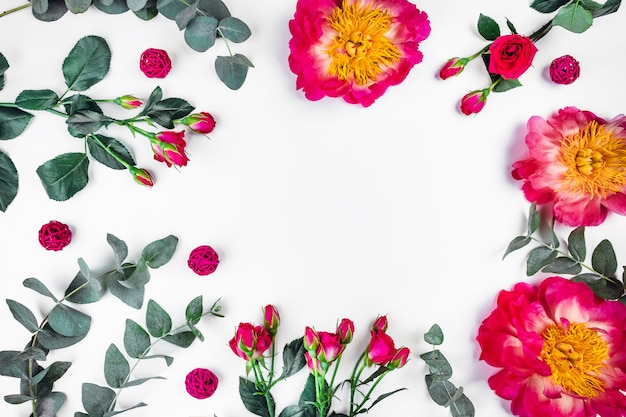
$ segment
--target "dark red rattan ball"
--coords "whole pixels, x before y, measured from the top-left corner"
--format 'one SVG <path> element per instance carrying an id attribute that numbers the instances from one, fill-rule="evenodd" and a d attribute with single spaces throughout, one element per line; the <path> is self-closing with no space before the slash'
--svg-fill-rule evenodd
<path id="1" fill-rule="evenodd" d="M 39 243 L 47 250 L 57 251 L 61 250 L 71 242 L 72 232 L 66 224 L 54 220 L 42 226 L 39 232 Z"/>
<path id="2" fill-rule="evenodd" d="M 188 393 L 195 398 L 200 399 L 204 399 L 213 395 L 218 386 L 218 377 L 211 371 L 204 368 L 196 368 L 187 374 L 185 382 L 185 386 Z"/>
<path id="3" fill-rule="evenodd" d="M 171 61 L 166 51 L 160 49 L 150 48 L 143 52 L 140 58 L 140 69 L 148 78 L 165 78 L 171 69 Z"/>
<path id="4" fill-rule="evenodd" d="M 564 56 L 554 59 L 551 64 L 549 70 L 550 78 L 554 83 L 565 85 L 573 83 L 580 75 L 580 69 L 579 62 L 570 55 L 564 55 Z"/>
<path id="5" fill-rule="evenodd" d="M 191 252 L 188 261 L 188 265 L 197 275 L 207 275 L 213 273 L 216 269 L 219 263 L 219 259 L 218 255 L 213 248 L 207 245 L 203 245 L 196 248 Z"/>

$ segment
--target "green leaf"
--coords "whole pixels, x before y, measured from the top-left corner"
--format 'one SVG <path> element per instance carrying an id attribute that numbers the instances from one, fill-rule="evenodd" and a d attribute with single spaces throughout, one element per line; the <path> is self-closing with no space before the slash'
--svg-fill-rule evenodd
<path id="1" fill-rule="evenodd" d="M 6 140 L 13 139 L 22 134 L 33 117 L 33 115 L 18 108 L 6 107 L 0 107 L 0 140 Z"/>
<path id="2" fill-rule="evenodd" d="M 116 268 L 119 269 L 124 261 L 128 255 L 128 247 L 124 241 L 111 234 L 107 234 L 107 242 L 111 247 L 114 253 L 115 258 Z"/>
<path id="3" fill-rule="evenodd" d="M 534 0 L 530 7 L 539 12 L 544 13 L 551 13 L 555 11 L 559 8 L 571 1 L 572 0 Z"/>
<path id="4" fill-rule="evenodd" d="M 438 324 L 433 324 L 428 331 L 428 332 L 424 334 L 424 340 L 428 343 L 434 346 L 437 346 L 442 344 L 444 340 L 444 336 L 442 330 Z"/>
<path id="5" fill-rule="evenodd" d="M 78 258 L 78 262 L 80 273 L 86 280 L 88 284 L 94 291 L 99 293 L 102 292 L 102 286 L 99 280 L 98 280 L 92 275 L 90 270 L 83 258 Z"/>
<path id="6" fill-rule="evenodd" d="M 198 7 L 199 10 L 205 15 L 214 17 L 218 22 L 230 16 L 231 15 L 228 9 L 222 0 L 200 0 Z"/>
<path id="7" fill-rule="evenodd" d="M 366 410 L 368 411 L 372 409 L 374 405 L 375 405 L 380 402 L 384 399 L 396 393 L 406 390 L 408 388 L 399 388 L 399 389 L 379 395 L 372 403 L 370 407 Z"/>
<path id="8" fill-rule="evenodd" d="M 90 153 L 95 160 L 110 168 L 118 170 L 126 169 L 126 166 L 120 162 L 111 153 L 115 154 L 119 158 L 126 162 L 127 165 L 134 166 L 135 162 L 130 152 L 126 147 L 126 146 L 116 139 L 107 136 L 95 134 L 97 135 L 89 135 L 87 142 Z"/>
<path id="9" fill-rule="evenodd" d="M 115 344 L 110 344 L 105 354 L 104 371 L 105 379 L 108 385 L 113 388 L 121 388 L 126 382 L 130 374 L 130 365 L 124 356 L 120 351 Z"/>
<path id="10" fill-rule="evenodd" d="M 104 417 L 111 417 L 122 413 L 127 411 L 146 406 L 147 404 L 140 402 L 128 408 L 122 409 L 124 410 L 114 411 L 108 412 L 104 414 Z"/>
<path id="11" fill-rule="evenodd" d="M 68 129 L 72 134 L 85 135 L 94 133 L 102 127 L 106 126 L 112 122 L 111 118 L 101 113 L 90 110 L 81 110 L 71 114 L 66 120 L 66 124 L 68 125 Z"/>
<path id="12" fill-rule="evenodd" d="M 599 243 L 592 253 L 592 266 L 595 271 L 607 277 L 612 277 L 616 273 L 617 267 L 617 261 L 615 253 L 611 243 L 605 239 Z"/>
<path id="13" fill-rule="evenodd" d="M 162 89 L 158 86 L 153 89 L 148 99 L 144 105 L 143 109 L 138 116 L 142 116 L 147 115 L 147 113 L 153 109 L 155 105 L 161 101 L 162 97 Z"/>
<path id="14" fill-rule="evenodd" d="M 0 55 L 0 75 L 3 75 L 9 67 L 9 64 L 5 57 L 1 52 Z"/>
<path id="15" fill-rule="evenodd" d="M 57 304 L 48 315 L 48 323 L 53 330 L 62 336 L 71 337 L 84 337 L 88 332 L 90 328 L 91 320 L 90 316 L 66 305 L 62 304 Z"/>
<path id="16" fill-rule="evenodd" d="M 246 409 L 252 413 L 262 417 L 270 417 L 272 414 L 268 411 L 270 406 L 272 410 L 276 408 L 271 394 L 268 395 L 270 399 L 270 405 L 265 396 L 258 392 L 254 383 L 244 378 L 240 377 L 239 380 L 239 394 Z"/>
<path id="17" fill-rule="evenodd" d="M 105 288 L 102 282 L 98 279 L 100 283 L 100 289 L 96 290 L 94 286 L 90 285 L 81 272 L 78 272 L 68 287 L 65 291 L 65 295 L 67 300 L 73 303 L 80 304 L 86 304 L 95 302 L 100 300 L 105 291 Z M 91 281 L 94 282 L 96 278 Z"/>
<path id="18" fill-rule="evenodd" d="M 35 278 L 28 278 L 23 281 L 23 286 L 33 290 L 40 294 L 50 298 L 55 302 L 59 301 L 56 298 L 43 283 L 39 280 Z"/>
<path id="19" fill-rule="evenodd" d="M 157 358 L 166 360 L 165 361 L 167 366 L 170 366 L 173 362 L 174 358 L 170 356 L 164 355 L 151 355 L 147 356 L 144 356 L 144 360 L 148 359 L 152 359 Z"/>
<path id="20" fill-rule="evenodd" d="M 5 402 L 6 402 L 13 405 L 21 404 L 25 402 L 34 400 L 34 398 L 30 396 L 26 395 L 16 394 L 12 394 L 14 395 L 5 395 L 4 398 Z"/>
<path id="21" fill-rule="evenodd" d="M 16 301 L 10 299 L 6 299 L 6 303 L 7 303 L 12 314 L 14 318 L 28 330 L 32 333 L 36 332 L 39 328 L 36 318 L 32 312 L 24 305 Z"/>
<path id="22" fill-rule="evenodd" d="M 141 308 L 144 299 L 145 287 L 135 288 L 128 288 L 122 285 L 119 281 L 125 279 L 132 274 L 135 268 L 134 267 L 128 267 L 123 269 L 123 273 L 117 271 L 106 276 L 106 281 L 109 289 L 112 294 L 121 300 L 121 301 L 130 306 L 137 309 Z"/>
<path id="23" fill-rule="evenodd" d="M 145 7 L 147 3 L 147 0 L 127 0 L 127 4 L 130 10 L 134 12 L 134 11 L 138 11 Z"/>
<path id="24" fill-rule="evenodd" d="M 452 375 L 453 371 L 451 366 L 446 358 L 439 350 L 436 349 L 420 355 L 420 358 L 428 365 L 430 374 L 434 377 L 438 377 L 444 379 L 449 379 Z"/>
<path id="25" fill-rule="evenodd" d="M 122 280 L 119 280 L 119 284 L 130 289 L 136 289 L 143 288 L 150 280 L 150 274 L 145 261 L 142 257 L 138 262 L 132 273 Z"/>
<path id="26" fill-rule="evenodd" d="M 609 300 L 613 300 L 618 299 L 624 295 L 624 286 L 618 282 L 611 280 L 604 279 L 597 275 L 588 273 L 589 274 L 581 274 L 572 278 L 572 281 L 577 282 L 584 282 L 592 291 L 598 297 Z"/>
<path id="27" fill-rule="evenodd" d="M 507 26 L 511 32 L 513 34 L 517 34 L 517 31 L 513 23 L 507 18 L 506 21 Z"/>
<path id="28" fill-rule="evenodd" d="M 527 276 L 531 276 L 535 274 L 541 270 L 545 266 L 551 263 L 557 257 L 558 253 L 554 250 L 548 247 L 540 246 L 541 247 L 534 248 L 529 254 L 527 261 L 527 266 L 526 270 Z"/>
<path id="29" fill-rule="evenodd" d="M 607 0 L 601 8 L 592 11 L 593 16 L 594 18 L 602 16 L 616 12 L 619 8 L 622 0 Z M 589 2 L 584 0 L 580 3 L 586 8 L 592 10 L 585 5 Z"/>
<path id="30" fill-rule="evenodd" d="M 453 417 L 475 417 L 475 409 L 472 403 L 467 396 L 463 394 L 450 405 L 450 410 Z"/>
<path id="31" fill-rule="evenodd" d="M 122 386 L 121 388 L 126 388 L 140 385 L 150 380 L 156 379 L 160 379 L 162 380 L 166 378 L 159 376 L 152 376 L 154 377 L 149 377 L 137 379 L 135 380 L 129 381 Z"/>
<path id="32" fill-rule="evenodd" d="M 457 390 L 457 387 L 451 382 L 447 380 L 433 377 L 434 376 L 429 374 L 425 375 L 425 379 L 427 387 L 429 394 L 435 403 L 442 406 L 446 405 Z"/>
<path id="33" fill-rule="evenodd" d="M 246 40 L 251 36 L 251 32 L 248 26 L 241 20 L 237 18 L 233 17 L 228 17 L 219 21 L 218 29 L 222 36 L 227 39 L 231 41 L 236 43 L 240 43 Z"/>
<path id="34" fill-rule="evenodd" d="M 185 100 L 178 98 L 170 98 L 159 101 L 158 103 L 153 104 L 149 110 L 145 111 L 145 114 L 150 117 L 152 121 L 166 128 L 171 129 L 175 127 L 174 120 L 182 118 L 186 116 L 192 112 L 194 108 Z"/>
<path id="35" fill-rule="evenodd" d="M 566 257 L 557 257 L 555 260 L 542 269 L 542 272 L 573 275 L 579 274 L 581 272 L 582 268 L 579 262 L 573 259 Z"/>
<path id="36" fill-rule="evenodd" d="M 279 415 L 279 417 L 316 417 L 315 409 L 309 405 L 289 405 L 283 409 Z M 340 417 L 336 413 L 332 412 L 329 417 Z"/>
<path id="37" fill-rule="evenodd" d="M 592 0 L 580 0 L 579 3 L 582 7 L 592 12 L 596 11 L 602 8 L 604 6 Z"/>
<path id="38" fill-rule="evenodd" d="M 19 358 L 24 359 L 30 359 L 35 360 L 42 361 L 46 360 L 46 354 L 43 350 L 38 347 L 34 346 L 30 346 L 18 354 Z"/>
<path id="39" fill-rule="evenodd" d="M 178 241 L 178 237 L 170 235 L 162 239 L 150 243 L 143 249 L 141 257 L 145 260 L 146 264 L 152 269 L 156 269 L 164 265 L 169 262 L 175 251 Z"/>
<path id="40" fill-rule="evenodd" d="M 82 13 L 86 11 L 92 4 L 92 0 L 65 0 L 65 2 L 67 6 L 69 11 L 75 14 Z"/>
<path id="41" fill-rule="evenodd" d="M 516 79 L 500 79 L 502 80 L 497 83 L 493 89 L 494 92 L 503 92 L 522 86 L 522 84 Z"/>
<path id="42" fill-rule="evenodd" d="M 58 201 L 64 201 L 70 198 L 85 187 L 88 182 L 88 169 L 89 161 L 86 154 L 77 152 L 62 154 L 50 160 L 38 167 L 36 171 L 40 179 L 49 198 Z"/>
<path id="43" fill-rule="evenodd" d="M 478 20 L 477 27 L 479 33 L 482 37 L 488 41 L 492 41 L 500 36 L 500 30 L 499 26 L 495 20 L 481 13 Z"/>
<path id="44" fill-rule="evenodd" d="M 142 327 L 131 319 L 127 319 L 124 334 L 124 346 L 127 353 L 131 358 L 140 358 L 148 352 L 151 344 L 149 335 Z"/>
<path id="45" fill-rule="evenodd" d="M 189 347 L 195 339 L 196 337 L 194 333 L 190 331 L 178 332 L 180 333 L 170 334 L 163 337 L 163 340 L 180 347 L 185 348 Z"/>
<path id="46" fill-rule="evenodd" d="M 158 338 L 170 332 L 172 325 L 172 321 L 170 316 L 158 303 L 153 300 L 149 300 L 148 302 L 146 314 L 146 326 L 151 336 Z"/>
<path id="47" fill-rule="evenodd" d="M 531 238 L 528 236 L 517 236 L 510 242 L 502 258 L 503 259 L 510 253 L 521 248 L 525 246 L 529 243 L 531 242 Z"/>
<path id="48" fill-rule="evenodd" d="M 52 392 L 43 398 L 38 398 L 35 403 L 36 415 L 39 417 L 56 417 L 58 411 L 62 406 L 65 401 L 65 395 L 60 392 Z"/>
<path id="49" fill-rule="evenodd" d="M 586 257 L 586 249 L 584 233 L 585 231 L 585 226 L 575 228 L 569 235 L 568 238 L 568 250 L 572 257 L 574 259 L 580 262 L 584 261 Z"/>
<path id="50" fill-rule="evenodd" d="M 57 0 L 53 0 L 49 3 L 48 0 L 32 0 L 33 6 L 33 16 L 39 20 L 48 22 L 55 21 L 61 18 L 68 10 L 66 5 L 64 1 Z M 45 8 L 35 7 L 35 3 L 45 3 L 46 7 Z"/>
<path id="51" fill-rule="evenodd" d="M 115 392 L 111 389 L 107 387 L 103 387 L 90 383 L 83 383 L 82 388 L 82 402 L 85 409 L 90 417 L 103 417 L 113 403 L 116 397 Z"/>
<path id="52" fill-rule="evenodd" d="M 92 35 L 81 38 L 76 44 L 65 59 L 62 66 L 63 73 L 66 85 L 70 91 L 83 91 L 87 89 L 100 81 L 105 77 L 109 70 L 111 58 L 111 52 L 108 45 L 104 39 L 97 36 Z"/>
<path id="53" fill-rule="evenodd" d="M 20 357 L 20 352 L 16 351 L 0 351 L 0 375 L 19 378 L 22 379 L 28 379 L 29 363 L 27 359 Z"/>
<path id="54" fill-rule="evenodd" d="M 293 375 L 299 371 L 306 365 L 305 350 L 302 338 L 297 338 L 286 344 L 283 350 L 283 369 L 280 378 L 283 379 Z"/>
<path id="55" fill-rule="evenodd" d="M 93 0 L 93 3 L 96 8 L 108 14 L 118 14 L 123 13 L 129 10 L 127 5 L 126 0 Z"/>
<path id="56" fill-rule="evenodd" d="M 558 11 L 552 21 L 553 26 L 560 26 L 574 33 L 581 33 L 587 30 L 592 25 L 593 17 L 592 13 L 575 3 L 571 3 Z"/>
<path id="57" fill-rule="evenodd" d="M 53 383 L 59 379 L 64 375 L 71 365 L 71 362 L 65 362 L 55 361 L 45 370 L 46 372 L 42 379 L 37 385 L 38 392 L 49 391 L 51 392 L 52 390 Z"/>
<path id="58" fill-rule="evenodd" d="M 195 336 L 197 338 L 202 342 L 204 341 L 204 336 L 200 330 L 197 327 L 190 323 L 187 323 L 187 325 L 189 329 Z"/>
<path id="59" fill-rule="evenodd" d="M 527 236 L 531 236 L 535 231 L 537 231 L 540 225 L 541 218 L 540 217 L 540 212 L 538 211 L 536 203 L 532 203 L 529 208 L 528 218 L 527 223 Z"/>
<path id="60" fill-rule="evenodd" d="M 58 95 L 54 91 L 47 89 L 42 90 L 24 90 L 16 98 L 15 104 L 21 108 L 29 110 L 46 110 L 54 107 L 57 103 L 59 99 Z"/>
<path id="61" fill-rule="evenodd" d="M 0 210 L 5 213 L 7 209 L 17 195 L 19 182 L 18 179 L 18 172 L 13 162 L 10 157 L 1 151 L 0 152 Z"/>
<path id="62" fill-rule="evenodd" d="M 218 56 L 215 61 L 215 69 L 219 78 L 226 86 L 232 90 L 237 90 L 242 86 L 246 78 L 249 67 L 254 67 L 252 63 L 243 55 L 239 54 L 235 54 L 232 56 Z"/>
<path id="63" fill-rule="evenodd" d="M 215 18 L 201 15 L 198 15 L 189 21 L 184 31 L 184 39 L 187 45 L 197 52 L 204 52 L 214 45 L 216 38 L 216 33 L 218 22 Z"/>
<path id="64" fill-rule="evenodd" d="M 197 14 L 198 10 L 197 8 L 199 4 L 199 0 L 190 3 L 186 8 L 176 15 L 175 19 L 174 19 L 177 25 L 179 30 L 185 29 L 188 24 Z"/>
<path id="65" fill-rule="evenodd" d="M 158 11 L 156 7 L 156 0 L 148 0 L 145 7 L 139 10 L 133 12 L 136 16 L 143 20 L 147 21 L 152 19 L 158 15 Z"/>
<path id="66" fill-rule="evenodd" d="M 157 8 L 160 13 L 167 18 L 171 20 L 174 20 L 178 14 L 184 11 L 188 6 L 184 3 L 177 0 L 157 0 Z"/>
<path id="67" fill-rule="evenodd" d="M 203 312 L 203 299 L 202 295 L 196 297 L 190 301 L 186 308 L 185 315 L 187 323 L 189 323 L 193 325 L 197 324 L 200 320 L 202 316 Z"/>
<path id="68" fill-rule="evenodd" d="M 55 331 L 49 324 L 45 324 L 43 328 L 38 334 L 38 341 L 41 346 L 47 349 L 52 350 L 65 348 L 73 345 L 79 342 L 84 338 L 86 334 L 82 335 L 74 336 L 64 336 Z"/>

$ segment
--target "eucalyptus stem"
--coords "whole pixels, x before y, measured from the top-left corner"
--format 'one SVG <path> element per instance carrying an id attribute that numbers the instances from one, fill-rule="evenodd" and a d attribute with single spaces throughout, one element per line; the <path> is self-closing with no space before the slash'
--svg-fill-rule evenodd
<path id="1" fill-rule="evenodd" d="M 30 3 L 26 3 L 26 4 L 10 9 L 1 13 L 0 12 L 0 17 L 3 17 L 9 14 L 25 9 L 31 7 L 31 5 Z"/>

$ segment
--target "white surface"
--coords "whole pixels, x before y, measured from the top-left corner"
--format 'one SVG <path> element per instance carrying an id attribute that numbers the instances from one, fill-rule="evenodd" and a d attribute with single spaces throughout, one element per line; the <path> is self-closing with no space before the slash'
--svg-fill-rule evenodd
<path id="1" fill-rule="evenodd" d="M 368 328 L 378 314 L 388 314 L 393 340 L 412 349 L 411 362 L 386 378 L 379 393 L 400 387 L 410 388 L 377 404 L 369 416 L 450 416 L 449 411 L 431 402 L 422 378 L 428 369 L 417 355 L 430 349 L 421 336 L 436 321 L 447 336 L 441 349 L 456 370 L 451 382 L 462 386 L 481 417 L 507 415 L 509 406 L 493 394 L 485 381 L 494 370 L 478 361 L 477 327 L 492 308 L 497 292 L 525 279 L 524 251 L 500 259 L 510 239 L 523 232 L 528 204 L 509 174 L 510 163 L 522 156 L 525 124 L 530 115 L 546 116 L 565 105 L 574 105 L 608 118 L 624 111 L 624 10 L 597 20 L 589 31 L 579 36 L 557 28 L 540 41 L 533 67 L 520 78 L 524 87 L 490 97 L 483 113 L 469 118 L 457 111 L 458 101 L 467 91 L 487 87 L 488 79 L 481 62 L 473 62 L 460 77 L 441 82 L 435 75 L 449 57 L 470 55 L 485 44 L 474 29 L 480 12 L 497 20 L 504 29 L 508 17 L 524 35 L 540 27 L 549 18 L 532 10 L 527 2 L 421 0 L 416 5 L 429 14 L 433 33 L 421 46 L 425 58 L 400 86 L 392 87 L 367 110 L 333 98 L 311 103 L 295 87 L 295 77 L 288 68 L 288 23 L 295 10 L 295 0 L 268 2 L 227 0 L 230 12 L 250 25 L 253 37 L 232 49 L 247 56 L 255 64 L 241 90 L 229 91 L 213 73 L 214 56 L 228 54 L 222 41 L 202 55 L 188 48 L 173 22 L 161 17 L 145 23 L 130 13 L 112 16 L 93 10 L 49 23 L 39 22 L 26 10 L 0 19 L 0 50 L 10 63 L 0 101 L 13 101 L 22 89 L 64 90 L 61 63 L 78 38 L 91 34 L 105 37 L 113 53 L 110 75 L 87 92 L 91 97 L 113 97 L 130 93 L 144 98 L 159 84 L 166 97 L 184 97 L 199 110 L 213 112 L 218 124 L 209 141 L 197 135 L 189 140 L 190 163 L 178 172 L 154 161 L 146 140 L 117 136 L 132 148 L 138 164 L 153 172 L 157 183 L 151 190 L 136 185 L 125 171 L 113 171 L 96 163 L 90 164 L 88 187 L 62 204 L 48 199 L 35 173 L 36 166 L 61 153 L 82 149 L 82 142 L 67 135 L 61 118 L 38 113 L 24 134 L 0 146 L 14 160 L 20 175 L 19 195 L 0 219 L 0 296 L 22 302 L 39 314 L 50 310 L 46 300 L 21 285 L 26 277 L 37 277 L 60 295 L 77 271 L 80 256 L 98 273 L 113 262 L 105 233 L 111 233 L 128 242 L 130 260 L 136 261 L 144 244 L 173 233 L 180 241 L 172 262 L 153 272 L 145 297 L 156 300 L 182 325 L 184 306 L 197 295 L 203 294 L 206 306 L 221 296 L 225 319 L 207 318 L 199 324 L 207 339 L 185 350 L 161 344 L 153 351 L 175 356 L 171 367 L 153 359 L 140 365 L 137 376 L 161 375 L 167 378 L 124 390 L 118 408 L 144 401 L 149 406 L 128 412 L 127 416 L 208 416 L 229 417 L 251 415 L 238 398 L 238 377 L 244 374 L 244 364 L 226 345 L 239 321 L 261 323 L 261 306 L 275 303 L 283 317 L 277 340 L 279 347 L 301 335 L 307 325 L 330 331 L 343 316 L 356 322 L 356 336 L 345 357 L 356 357 L 368 339 Z M 84 381 L 105 385 L 102 369 L 105 350 L 112 341 L 120 346 L 126 317 L 143 323 L 145 307 L 137 312 L 109 294 L 99 303 L 78 307 L 94 319 L 88 338 L 74 347 L 51 352 L 49 360 L 72 361 L 71 369 L 54 387 L 69 397 L 59 416 L 81 411 L 80 386 Z M 194 367 L 208 367 L 218 374 L 221 382 L 215 396 L 200 402 L 184 392 L 184 376 Z M 137 63 L 141 52 L 150 47 L 166 49 L 173 60 L 173 71 L 163 80 L 149 80 L 140 73 Z M 39 227 L 53 219 L 68 223 L 74 232 L 73 242 L 61 252 L 46 252 L 36 240 Z M 569 53 L 581 62 L 581 78 L 570 86 L 558 86 L 548 81 L 545 70 L 553 58 Z M 222 260 L 216 273 L 198 277 L 185 264 L 190 251 L 202 243 L 214 246 Z M 626 250 L 622 232 L 626 219 L 611 216 L 603 226 L 587 231 L 589 245 L 609 237 L 619 256 Z M 2 350 L 20 349 L 28 340 L 28 333 L 0 306 Z M 274 391 L 279 410 L 296 401 L 307 372 L 303 371 Z M 0 416 L 28 416 L 28 407 L 0 403 Z M 1 377 L 1 395 L 18 393 L 17 379 Z M 0 11 L 23 3 L 18 0 L 3 0 Z M 351 370 L 351 359 L 344 359 L 341 370 L 346 374 Z M 346 411 L 337 401 L 334 410 Z"/>

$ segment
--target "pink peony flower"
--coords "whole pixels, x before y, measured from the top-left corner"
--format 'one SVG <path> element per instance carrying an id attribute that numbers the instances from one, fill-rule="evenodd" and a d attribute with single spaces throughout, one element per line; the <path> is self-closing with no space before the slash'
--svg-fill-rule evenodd
<path id="1" fill-rule="evenodd" d="M 522 189 L 527 199 L 538 204 L 552 204 L 553 215 L 557 221 L 570 226 L 591 226 L 601 224 L 605 219 L 609 210 L 622 215 L 626 214 L 626 116 L 620 115 L 607 122 L 588 111 L 582 111 L 574 107 L 568 107 L 558 111 L 546 120 L 538 116 L 531 117 L 527 124 L 528 132 L 525 139 L 528 149 L 528 153 L 525 159 L 515 162 L 512 167 L 512 177 L 523 182 Z"/>
<path id="2" fill-rule="evenodd" d="M 427 38 L 430 33 L 430 25 L 427 14 L 419 10 L 407 0 L 298 0 L 294 17 L 288 24 L 292 37 L 289 44 L 291 53 L 288 60 L 290 68 L 297 77 L 296 88 L 303 91 L 307 99 L 315 101 L 325 97 L 341 97 L 347 102 L 368 107 L 390 87 L 404 81 L 413 66 L 422 61 L 422 54 L 418 49 L 419 43 Z"/>
<path id="3" fill-rule="evenodd" d="M 586 285 L 558 277 L 546 278 L 537 288 L 525 283 L 517 283 L 511 291 L 500 291 L 496 307 L 480 326 L 477 337 L 482 351 L 479 357 L 490 365 L 501 369 L 487 381 L 498 396 L 511 401 L 512 414 L 522 417 L 596 417 L 621 417 L 626 411 L 626 396 L 619 391 L 626 389 L 626 355 L 623 350 L 626 343 L 626 305 L 597 298 Z"/>

